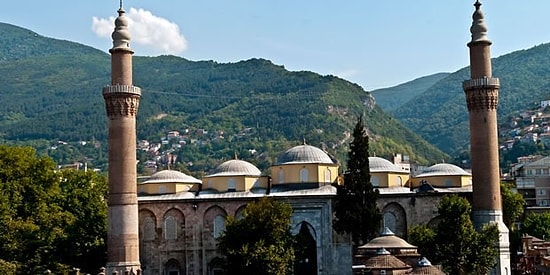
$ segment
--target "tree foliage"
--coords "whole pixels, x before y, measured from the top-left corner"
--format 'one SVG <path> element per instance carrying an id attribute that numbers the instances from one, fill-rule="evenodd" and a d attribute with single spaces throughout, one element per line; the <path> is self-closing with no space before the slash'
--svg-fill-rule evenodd
<path id="1" fill-rule="evenodd" d="M 106 191 L 104 177 L 81 172 L 57 171 L 55 163 L 50 158 L 37 156 L 33 149 L 26 147 L 11 147 L 0 145 L 0 267 L 15 266 L 18 274 L 37 274 L 49 269 L 53 271 L 61 272 L 76 264 L 94 262 L 91 257 L 97 260 L 104 260 L 100 256 L 104 251 L 103 241 L 105 233 L 106 205 L 103 199 Z M 90 251 L 101 251 L 98 253 L 90 253 Z M 90 239 L 97 240 L 89 243 Z"/>
<path id="2" fill-rule="evenodd" d="M 538 238 L 548 238 L 550 235 L 550 212 L 544 212 L 542 213 L 531 213 L 524 219 L 522 227 L 522 232 Z"/>
<path id="3" fill-rule="evenodd" d="M 226 255 L 227 270 L 228 274 L 275 274 L 280 275 L 291 274 L 295 256 L 294 243 L 294 239 L 290 232 L 290 228 L 292 209 L 290 205 L 284 203 L 278 202 L 271 198 L 263 197 L 259 201 L 248 204 L 244 211 L 242 218 L 238 219 L 233 217 L 228 217 L 226 228 L 219 239 L 218 248 L 222 254 Z"/>
<path id="4" fill-rule="evenodd" d="M 512 190 L 510 184 L 501 183 L 501 189 L 500 187 L 502 199 L 503 217 L 503 221 L 507 227 L 511 230 L 513 230 L 513 223 L 523 214 L 525 201 L 522 195 Z"/>
<path id="5" fill-rule="evenodd" d="M 376 205 L 376 201 L 378 197 L 378 190 L 374 189 L 370 181 L 369 154 L 369 137 L 360 115 L 353 132 L 353 140 L 350 144 L 348 155 L 347 171 L 344 176 L 344 186 L 337 186 L 338 190 L 335 205 L 335 210 L 336 220 L 333 227 L 339 232 L 343 232 L 351 234 L 352 240 L 355 245 L 360 245 L 373 238 L 378 233 L 381 216 L 380 212 Z"/>
<path id="6" fill-rule="evenodd" d="M 455 195 L 443 197 L 438 207 L 438 211 L 440 220 L 435 229 L 427 227 L 422 225 L 413 227 L 409 230 L 409 239 L 411 243 L 419 246 L 422 253 L 435 263 L 442 265 L 448 274 L 486 274 L 496 263 L 496 258 L 498 254 L 497 244 L 499 237 L 498 225 L 492 224 L 485 225 L 479 232 L 476 231 L 470 218 L 471 206 L 467 200 Z"/>

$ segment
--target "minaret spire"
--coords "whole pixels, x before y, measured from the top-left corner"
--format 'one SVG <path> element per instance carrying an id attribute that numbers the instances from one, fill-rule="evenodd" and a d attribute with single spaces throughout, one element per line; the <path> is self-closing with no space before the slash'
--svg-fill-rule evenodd
<path id="1" fill-rule="evenodd" d="M 499 79 L 492 76 L 490 47 L 492 43 L 487 36 L 488 30 L 484 15 L 481 9 L 481 3 L 476 1 L 470 30 L 471 34 L 471 40 L 468 44 L 470 56 L 470 79 L 463 82 L 469 116 L 473 195 L 472 208 L 472 214 L 473 222 L 477 229 L 481 229 L 486 224 L 497 224 L 500 233 L 500 237 L 498 245 L 499 253 L 496 267 L 494 267 L 490 274 L 511 274 L 509 242 L 509 230 L 503 222 L 500 189 L 500 178 L 497 125 L 497 111 L 500 83 Z"/>
<path id="2" fill-rule="evenodd" d="M 132 58 L 133 52 L 130 47 L 131 36 L 128 30 L 128 20 L 125 16 L 122 7 L 122 0 L 119 7 L 118 16 L 115 20 L 115 27 L 112 34 L 113 46 L 109 51 L 111 55 L 111 84 L 103 88 L 103 95 L 105 102 L 108 119 L 109 165 L 108 228 L 107 237 L 108 260 L 106 267 L 106 274 L 140 274 L 139 249 L 138 206 L 137 198 L 136 139 L 136 117 L 141 95 L 141 89 L 132 85 Z"/>

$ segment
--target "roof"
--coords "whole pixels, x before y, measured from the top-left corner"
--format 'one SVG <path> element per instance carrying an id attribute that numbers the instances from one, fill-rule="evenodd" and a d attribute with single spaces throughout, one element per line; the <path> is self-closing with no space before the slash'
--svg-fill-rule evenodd
<path id="1" fill-rule="evenodd" d="M 154 183 L 192 183 L 192 184 L 196 183 L 200 184 L 202 181 L 191 176 L 189 176 L 181 172 L 173 170 L 163 170 L 153 174 L 153 175 L 143 182 L 143 184 Z"/>
<path id="2" fill-rule="evenodd" d="M 440 163 L 429 167 L 427 170 L 420 174 L 415 177 L 417 178 L 421 177 L 440 176 L 470 176 L 472 175 L 461 168 L 455 165 L 446 163 Z"/>
<path id="3" fill-rule="evenodd" d="M 370 258 L 365 261 L 365 267 L 369 269 L 406 269 L 410 268 L 410 266 L 397 258 L 396 257 L 389 254 L 380 254 L 382 255 L 377 255 Z"/>
<path id="4" fill-rule="evenodd" d="M 369 157 L 369 166 L 370 172 L 389 172 L 404 173 L 408 174 L 409 172 L 403 170 L 399 167 L 388 160 L 378 157 Z"/>
<path id="5" fill-rule="evenodd" d="M 361 249 L 377 250 L 382 248 L 389 249 L 416 249 L 417 247 L 396 236 L 389 228 L 385 227 L 383 233 L 382 231 L 381 236 L 373 239 L 365 245 L 358 247 Z"/>
<path id="6" fill-rule="evenodd" d="M 251 176 L 258 177 L 261 175 L 261 171 L 257 167 L 250 163 L 246 161 L 235 159 L 224 162 L 217 166 L 214 170 L 212 174 L 205 176 L 205 178 L 211 177 L 222 176 Z"/>
<path id="7" fill-rule="evenodd" d="M 316 147 L 304 144 L 292 148 L 283 153 L 279 158 L 277 164 L 281 165 L 284 164 L 303 164 L 307 163 L 330 164 L 336 164 L 327 153 L 320 149 Z"/>

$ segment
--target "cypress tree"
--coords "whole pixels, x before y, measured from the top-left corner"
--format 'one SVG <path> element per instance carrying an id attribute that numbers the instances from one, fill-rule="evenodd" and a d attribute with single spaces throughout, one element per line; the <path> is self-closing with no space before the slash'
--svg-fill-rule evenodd
<path id="1" fill-rule="evenodd" d="M 350 144 L 348 155 L 347 169 L 344 175 L 344 186 L 337 186 L 337 195 L 335 205 L 335 210 L 336 220 L 334 224 L 335 230 L 340 233 L 347 233 L 351 235 L 354 246 L 358 246 L 362 244 L 376 236 L 378 232 L 381 218 L 380 212 L 376 205 L 376 201 L 379 194 L 378 190 L 374 189 L 370 180 L 369 155 L 369 138 L 361 116 L 360 116 L 355 126 L 353 133 L 353 140 Z"/>

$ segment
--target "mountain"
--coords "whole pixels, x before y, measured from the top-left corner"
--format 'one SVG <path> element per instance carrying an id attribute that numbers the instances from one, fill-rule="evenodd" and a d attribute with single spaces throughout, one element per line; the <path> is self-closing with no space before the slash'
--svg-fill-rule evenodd
<path id="1" fill-rule="evenodd" d="M 449 75 L 451 73 L 437 73 L 427 76 L 421 77 L 405 83 L 396 86 L 373 90 L 371 92 L 376 101 L 376 104 L 380 106 L 384 111 L 389 112 L 402 107 L 410 100 L 418 96 L 432 86 Z"/>
<path id="2" fill-rule="evenodd" d="M 192 61 L 174 56 L 144 57 L 134 56 L 134 84 L 143 89 L 137 120 L 137 137 L 158 143 L 171 129 L 190 134 L 180 145 L 162 148 L 167 152 L 178 155 L 178 160 L 193 171 L 204 170 L 235 154 L 262 167 L 267 167 L 276 160 L 276 156 L 291 146 L 304 142 L 324 148 L 345 164 L 349 134 L 359 114 L 365 114 L 365 121 L 372 140 L 371 151 L 379 156 L 401 153 L 420 163 L 432 163 L 448 157 L 375 106 L 372 96 L 357 85 L 333 76 L 322 76 L 312 72 L 292 72 L 267 60 L 256 59 L 224 64 L 213 61 Z M 48 153 L 61 163 L 86 160 L 93 166 L 105 165 L 107 124 L 104 103 L 101 93 L 102 87 L 110 82 L 110 58 L 107 53 L 76 43 L 43 37 L 31 31 L 5 24 L 0 24 L 0 100 L 0 138 L 9 143 L 28 144 Z M 61 148 L 71 142 L 77 145 Z"/>
<path id="3" fill-rule="evenodd" d="M 445 152 L 451 154 L 467 148 L 469 143 L 469 128 L 468 115 L 464 93 L 462 89 L 462 82 L 469 78 L 469 66 L 451 74 L 439 81 L 422 93 L 405 103 L 408 108 L 397 109 L 392 113 L 395 117 L 408 127 Z M 493 76 L 500 78 L 501 85 L 499 93 L 498 120 L 503 122 L 509 116 L 516 112 L 540 104 L 540 100 L 546 100 L 550 98 L 550 44 L 542 44 L 526 50 L 521 50 L 492 59 L 493 71 Z"/>

